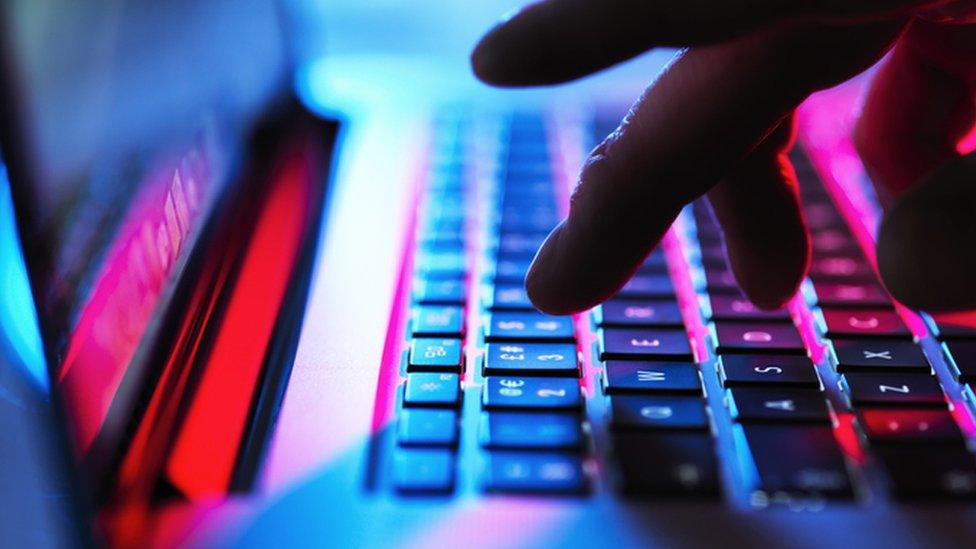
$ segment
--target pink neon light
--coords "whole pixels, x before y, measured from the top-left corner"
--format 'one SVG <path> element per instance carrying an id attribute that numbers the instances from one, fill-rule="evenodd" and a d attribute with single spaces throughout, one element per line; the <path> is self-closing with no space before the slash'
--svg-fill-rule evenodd
<path id="1" fill-rule="evenodd" d="M 414 254 L 418 216 L 417 212 L 421 197 L 430 173 L 429 161 L 431 154 L 430 143 L 426 143 L 421 153 L 424 160 L 420 162 L 415 177 L 411 178 L 412 186 L 409 197 L 410 209 L 402 241 L 400 255 L 402 263 L 397 279 L 393 303 L 390 313 L 378 376 L 371 428 L 373 435 L 380 433 L 395 417 L 395 393 L 400 379 L 399 370 L 403 349 L 403 336 L 411 297 Z"/>
<path id="2" fill-rule="evenodd" d="M 145 331 L 178 258 L 184 242 L 200 213 L 203 193 L 209 194 L 212 180 L 207 159 L 195 153 L 184 158 L 163 162 L 149 172 L 125 218 L 70 338 L 58 380 L 61 385 L 77 448 L 82 455 L 87 451 L 102 426 L 112 402 Z"/>
<path id="3" fill-rule="evenodd" d="M 843 218 L 845 219 L 860 247 L 877 274 L 874 236 L 880 219 L 880 213 L 869 193 L 867 174 L 851 137 L 851 132 L 859 114 L 859 100 L 867 83 L 867 77 L 861 77 L 838 87 L 814 95 L 801 106 L 797 116 L 801 143 Z M 916 338 L 922 338 L 929 334 L 924 321 L 912 311 L 896 303 L 896 309 Z"/>

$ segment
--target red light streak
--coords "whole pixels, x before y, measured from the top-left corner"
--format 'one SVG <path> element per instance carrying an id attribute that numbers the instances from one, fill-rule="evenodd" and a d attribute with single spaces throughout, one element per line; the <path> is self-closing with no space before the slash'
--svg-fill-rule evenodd
<path id="1" fill-rule="evenodd" d="M 222 495 L 228 489 L 255 389 L 259 380 L 266 353 L 299 250 L 310 207 L 309 198 L 312 188 L 306 155 L 296 151 L 289 155 L 271 183 L 272 189 L 263 206 L 223 316 L 224 321 L 216 337 L 193 401 L 166 465 L 166 471 L 171 482 L 191 499 Z"/>

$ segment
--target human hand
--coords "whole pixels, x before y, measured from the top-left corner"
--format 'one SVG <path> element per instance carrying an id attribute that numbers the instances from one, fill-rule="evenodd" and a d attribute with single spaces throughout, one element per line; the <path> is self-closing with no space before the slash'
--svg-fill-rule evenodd
<path id="1" fill-rule="evenodd" d="M 528 6 L 487 33 L 471 56 L 475 72 L 483 81 L 500 86 L 549 85 L 584 76 L 658 46 L 687 47 L 647 89 L 615 132 L 592 151 L 583 168 L 568 217 L 547 239 L 529 271 L 526 284 L 531 300 L 544 312 L 562 314 L 585 310 L 618 291 L 657 243 L 686 203 L 706 194 L 725 233 L 731 268 L 746 295 L 761 308 L 778 308 L 794 294 L 807 269 L 810 245 L 793 171 L 786 154 L 793 142 L 792 112 L 810 93 L 843 82 L 892 52 L 876 75 L 854 137 L 888 208 L 879 233 L 878 267 L 891 293 L 908 305 L 932 311 L 976 308 L 976 156 L 962 157 L 956 147 L 976 121 L 976 2 L 937 0 L 834 0 L 779 2 L 756 0 L 547 0 Z"/>

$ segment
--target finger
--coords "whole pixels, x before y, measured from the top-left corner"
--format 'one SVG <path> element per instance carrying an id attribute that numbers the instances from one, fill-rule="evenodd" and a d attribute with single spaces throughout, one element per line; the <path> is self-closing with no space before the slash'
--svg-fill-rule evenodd
<path id="1" fill-rule="evenodd" d="M 893 50 L 891 55 L 874 79 L 854 135 L 860 153 L 884 203 L 904 192 L 930 171 L 958 155 L 958 143 L 973 127 L 976 117 L 976 26 L 944 26 L 919 21 L 914 24 Z"/>
<path id="2" fill-rule="evenodd" d="M 623 61 L 655 46 L 688 46 L 725 40 L 780 22 L 799 20 L 822 20 L 847 21 L 888 16 L 920 8 L 932 9 L 946 4 L 946 0 L 818 0 L 814 1 L 716 0 L 543 0 L 526 7 L 488 32 L 476 46 L 471 59 L 475 74 L 484 81 L 499 86 L 543 85 L 571 80 Z"/>
<path id="3" fill-rule="evenodd" d="M 810 242 L 800 202 L 798 185 L 795 172 L 787 155 L 796 134 L 791 115 L 724 179 L 706 194 L 723 232 L 730 264 L 739 286 L 753 303 L 762 308 L 775 309 L 782 307 L 795 293 L 807 270 L 810 254 Z"/>
<path id="4" fill-rule="evenodd" d="M 896 299 L 916 309 L 932 312 L 965 310 L 976 308 L 976 286 L 973 282 L 976 271 L 976 198 L 976 152 L 953 160 L 927 176 L 916 186 L 905 192 L 886 213 L 879 230 L 877 255 L 879 271 L 888 289 Z"/>
<path id="5" fill-rule="evenodd" d="M 705 192 L 719 180 L 812 91 L 845 80 L 874 62 L 897 36 L 902 25 L 889 23 L 849 28 L 797 28 L 767 32 L 719 45 L 692 49 L 677 59 L 644 94 L 618 130 L 590 154 L 571 202 L 569 218 L 553 231 L 536 257 L 527 279 L 527 290 L 534 303 L 545 312 L 564 313 L 582 310 L 601 302 L 622 286 L 658 241 L 684 205 Z"/>

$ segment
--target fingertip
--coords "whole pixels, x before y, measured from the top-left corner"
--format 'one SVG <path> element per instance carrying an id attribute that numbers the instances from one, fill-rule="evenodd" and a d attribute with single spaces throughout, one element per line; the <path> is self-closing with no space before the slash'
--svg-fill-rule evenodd
<path id="1" fill-rule="evenodd" d="M 929 175 L 917 186 L 900 197 L 885 214 L 878 231 L 877 252 L 878 269 L 885 286 L 895 299 L 914 309 L 932 312 L 964 310 L 976 307 L 976 287 L 971 276 L 976 270 L 976 249 L 972 246 L 976 236 L 976 188 L 971 184 L 976 177 L 976 155 L 969 158 L 956 159 Z"/>

